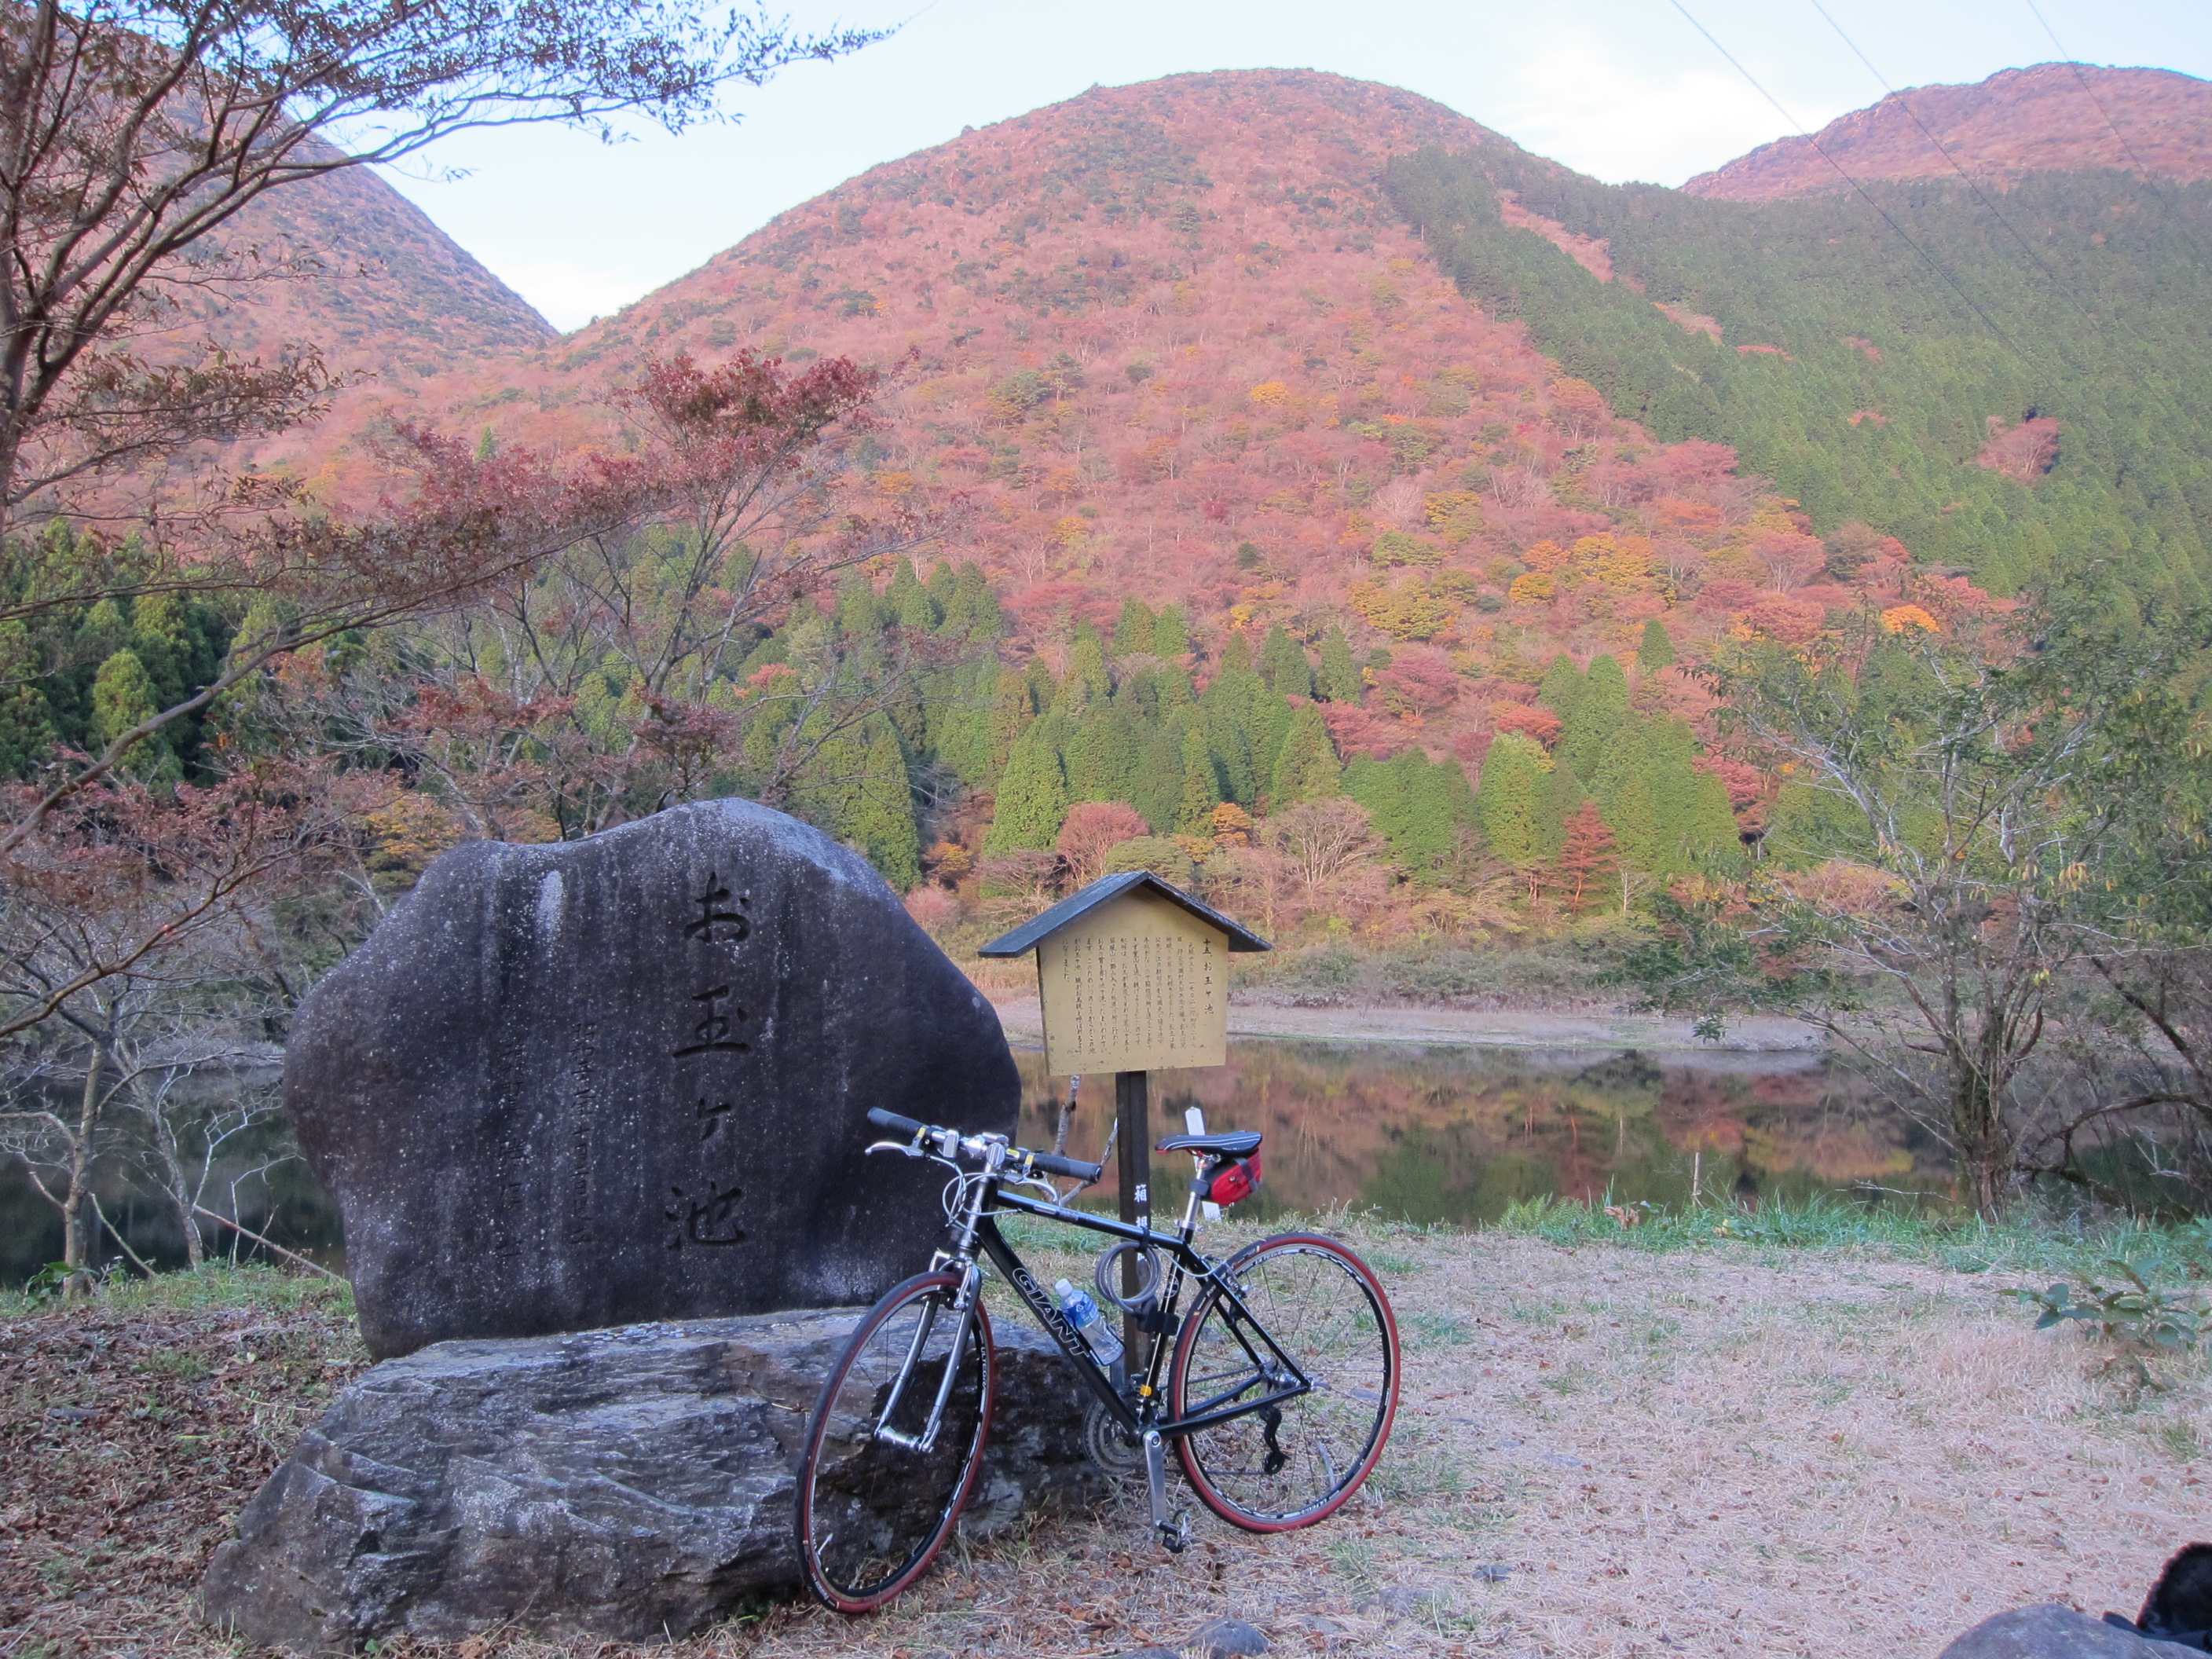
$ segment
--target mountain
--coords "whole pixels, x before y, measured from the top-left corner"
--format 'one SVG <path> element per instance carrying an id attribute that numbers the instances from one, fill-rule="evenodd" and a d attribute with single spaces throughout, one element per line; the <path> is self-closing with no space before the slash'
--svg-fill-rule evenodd
<path id="1" fill-rule="evenodd" d="M 356 167 L 282 187 L 255 200 L 222 233 L 222 240 L 235 252 L 252 249 L 272 270 L 296 262 L 299 272 L 192 294 L 185 301 L 184 320 L 168 332 L 175 349 L 190 352 L 211 339 L 234 356 L 271 357 L 290 343 L 313 343 L 334 370 L 394 384 L 450 372 L 455 363 L 477 363 L 523 353 L 557 337 L 556 331 L 534 309 L 436 227 L 426 215 L 369 169 Z"/>
<path id="2" fill-rule="evenodd" d="M 1966 572 L 2002 593 L 2036 585 L 2060 564 L 2103 563 L 2140 600 L 2201 600 L 2212 587 L 2212 415 L 2202 391 L 2212 376 L 2212 147 L 2168 120 L 2161 164 L 2198 177 L 2137 180 L 2110 170 L 2024 173 L 2000 191 L 1950 177 L 1868 181 L 1860 191 L 1736 201 L 1645 185 L 1610 186 L 1500 150 L 1432 149 L 1392 161 L 1389 190 L 1402 215 L 1426 228 L 1429 250 L 1485 314 L 1525 321 L 1536 345 L 1662 439 L 1723 442 L 1793 501 L 1824 537 L 1861 525 L 1902 541 L 1922 563 Z M 1975 133 L 1996 134 L 2050 106 L 2072 72 L 2063 65 L 1958 89 Z M 2106 99 L 2125 131 L 2151 132 L 2153 103 L 2129 116 Z"/>
<path id="3" fill-rule="evenodd" d="M 1490 701 L 1524 701 L 1555 649 L 1630 651 L 1666 605 L 1650 536 L 1663 530 L 1678 560 L 1790 526 L 1712 443 L 1657 444 L 1533 349 L 1527 329 L 1470 307 L 1440 275 L 1383 189 L 1389 158 L 1431 145 L 1497 158 L 1531 178 L 1573 176 L 1442 106 L 1393 89 L 1306 71 L 1250 71 L 1185 76 L 1089 94 L 878 168 L 784 216 L 690 276 L 533 356 L 410 389 L 410 406 L 502 440 L 573 444 L 607 431 L 598 400 L 654 353 L 714 358 L 743 343 L 796 362 L 838 353 L 893 369 L 884 427 L 866 449 L 877 488 L 932 502 L 955 517 L 946 551 L 980 561 L 1001 589 L 1019 649 L 1064 640 L 1072 620 L 1111 623 L 1125 594 L 1186 606 L 1209 654 L 1232 629 L 1284 624 L 1310 641 L 1340 621 L 1365 643 L 1480 664 L 1504 657 L 1503 678 L 1477 697 L 1406 692 L 1373 723 L 1339 709 L 1340 744 L 1480 744 Z M 1508 614 L 1511 589 L 1560 550 L 1619 531 L 1633 538 L 1601 601 Z M 362 462 L 338 441 L 301 460 L 340 492 L 356 486 Z M 1729 625 L 1726 606 L 1669 624 L 1699 641 Z M 386 389 L 368 388 L 351 418 L 398 408 Z"/>
<path id="4" fill-rule="evenodd" d="M 1765 145 L 1683 185 L 1688 194 L 1725 201 L 1759 201 L 1850 190 L 1851 180 L 1957 179 L 1962 173 L 1979 181 L 2011 181 L 2030 173 L 2114 170 L 2193 181 L 2212 175 L 2212 83 L 2172 71 L 2054 63 L 2001 72 L 1978 84 L 1911 88 L 1833 121 L 1812 138 L 1795 135 Z"/>

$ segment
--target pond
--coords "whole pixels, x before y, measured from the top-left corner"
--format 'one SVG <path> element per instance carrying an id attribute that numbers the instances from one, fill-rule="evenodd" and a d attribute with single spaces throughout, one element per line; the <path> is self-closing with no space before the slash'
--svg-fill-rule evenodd
<path id="1" fill-rule="evenodd" d="M 1154 1139 L 1182 1127 L 1186 1108 L 1202 1106 L 1209 1128 L 1264 1131 L 1265 1187 L 1239 1213 L 1259 1217 L 1351 1206 L 1418 1223 L 1467 1225 L 1498 1219 L 1511 1203 L 1549 1195 L 1611 1204 L 1759 1203 L 1829 1194 L 1885 1204 L 1948 1203 L 1950 1178 L 1940 1147 L 1849 1073 L 1813 1054 L 1539 1051 L 1468 1046 L 1263 1040 L 1232 1042 L 1226 1066 L 1152 1075 Z M 243 1146 L 216 1182 L 214 1208 L 239 1204 L 238 1219 L 280 1244 L 342 1267 L 336 1208 L 298 1159 L 253 1176 L 268 1149 Z M 16 1164 L 0 1170 L 0 1284 L 18 1284 L 60 1252 L 58 1219 Z M 108 1216 L 143 1256 L 166 1266 L 182 1259 L 172 1219 L 114 1180 L 99 1187 Z M 1046 1078 L 1041 1048 L 1016 1047 L 1023 1082 L 1022 1141 L 1049 1146 L 1063 1081 Z M 1112 1078 L 1086 1079 L 1067 1146 L 1073 1156 L 1097 1157 L 1112 1114 Z M 1188 1182 L 1188 1159 L 1158 1158 L 1152 1182 L 1163 1213 L 1177 1213 Z M 258 1248 L 228 1233 L 208 1248 L 252 1258 Z M 1116 1194 L 1111 1169 L 1086 1201 L 1110 1202 Z"/>
<path id="2" fill-rule="evenodd" d="M 1266 1184 L 1240 1214 L 1311 1213 L 1345 1206 L 1418 1223 L 1468 1225 L 1497 1220 L 1514 1203 L 1552 1195 L 1584 1202 L 1680 1207 L 1697 1195 L 1710 1203 L 1801 1202 L 1821 1194 L 1892 1204 L 1949 1203 L 1951 1179 L 1943 1151 L 1911 1120 L 1874 1096 L 1857 1076 L 1816 1054 L 1520 1050 L 1474 1046 L 1266 1041 L 1232 1042 L 1226 1066 L 1152 1074 L 1153 1139 L 1182 1128 L 1188 1107 L 1201 1106 L 1208 1129 L 1261 1129 Z M 1044 1074 L 1042 1049 L 1016 1048 L 1024 1078 L 1023 1143 L 1049 1146 L 1060 1097 Z M 1098 1158 L 1112 1115 L 1113 1079 L 1085 1079 L 1067 1146 L 1073 1156 Z M 1158 1210 L 1180 1212 L 1191 1164 L 1182 1156 L 1155 1158 L 1152 1184 Z M 1116 1191 L 1111 1167 L 1095 1193 Z"/>

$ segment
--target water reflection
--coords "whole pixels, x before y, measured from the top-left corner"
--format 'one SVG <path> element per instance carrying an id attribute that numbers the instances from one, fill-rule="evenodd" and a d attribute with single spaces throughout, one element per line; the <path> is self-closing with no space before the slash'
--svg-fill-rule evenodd
<path id="1" fill-rule="evenodd" d="M 1696 1189 L 1709 1202 L 1757 1203 L 1842 1193 L 1893 1203 L 1948 1194 L 1949 1177 L 1939 1149 L 1848 1073 L 1802 1054 L 1647 1056 L 1632 1053 L 1519 1051 L 1468 1047 L 1249 1041 L 1231 1043 L 1226 1066 L 1153 1074 L 1154 1139 L 1181 1127 L 1185 1107 L 1203 1105 L 1210 1127 L 1264 1130 L 1266 1186 L 1239 1213 L 1258 1216 L 1356 1205 L 1415 1222 L 1470 1224 L 1497 1219 L 1512 1202 L 1554 1194 L 1585 1201 L 1681 1206 Z M 336 1206 L 297 1158 L 248 1176 L 283 1146 L 281 1124 L 270 1124 L 267 1140 L 238 1146 L 213 1185 L 228 1209 L 234 1184 L 241 1221 L 289 1249 L 342 1266 Z M 0 1284 L 17 1284 L 60 1253 L 59 1221 L 17 1166 L 0 1168 Z M 98 1183 L 106 1212 L 141 1255 L 164 1267 L 181 1264 L 181 1239 L 170 1213 L 133 1195 L 118 1172 Z M 1029 1146 L 1049 1146 L 1062 1079 L 1046 1079 L 1041 1049 L 1016 1049 L 1024 1085 L 1021 1138 Z M 1112 1114 L 1113 1079 L 1087 1079 L 1068 1145 L 1075 1156 L 1097 1157 Z M 1180 1158 L 1157 1159 L 1152 1183 L 1162 1212 L 1180 1213 L 1190 1166 Z M 210 1228 L 209 1254 L 260 1255 L 257 1248 Z M 1110 1202 L 1116 1194 L 1110 1170 L 1093 1195 Z"/>
<path id="2" fill-rule="evenodd" d="M 1202 1105 L 1209 1127 L 1265 1131 L 1266 1188 L 1243 1212 L 1310 1212 L 1350 1204 L 1416 1222 L 1471 1224 L 1496 1219 L 1515 1201 L 1554 1194 L 1582 1201 L 1681 1206 L 1696 1189 L 1708 1202 L 1756 1203 L 1840 1194 L 1893 1202 L 1948 1196 L 1949 1176 L 1940 1148 L 1850 1073 L 1810 1055 L 1682 1055 L 1253 1041 L 1231 1043 L 1226 1066 L 1153 1074 L 1154 1137 L 1180 1127 L 1186 1106 Z M 1017 1050 L 1025 1085 L 1022 1134 L 1027 1144 L 1048 1146 L 1063 1080 L 1045 1078 L 1041 1050 Z M 1068 1146 L 1076 1156 L 1097 1157 L 1112 1115 L 1112 1078 L 1085 1079 Z M 1158 1206 L 1179 1209 L 1188 1182 L 1188 1160 L 1159 1158 L 1152 1180 Z M 1097 1192 L 1115 1191 L 1111 1170 Z"/>

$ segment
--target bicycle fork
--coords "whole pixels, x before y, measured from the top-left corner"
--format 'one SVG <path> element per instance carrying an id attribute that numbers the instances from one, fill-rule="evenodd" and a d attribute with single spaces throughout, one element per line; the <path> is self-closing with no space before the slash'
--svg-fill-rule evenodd
<path id="1" fill-rule="evenodd" d="M 969 1267 L 970 1280 L 951 1308 L 957 1319 L 948 1346 L 944 1371 L 921 1432 L 911 1436 L 890 1426 L 925 1353 L 943 1304 L 933 1299 L 927 1306 L 872 1435 L 876 1440 L 926 1454 L 933 1450 L 941 1431 L 945 1411 L 975 1322 L 969 1317 L 974 1267 Z"/>

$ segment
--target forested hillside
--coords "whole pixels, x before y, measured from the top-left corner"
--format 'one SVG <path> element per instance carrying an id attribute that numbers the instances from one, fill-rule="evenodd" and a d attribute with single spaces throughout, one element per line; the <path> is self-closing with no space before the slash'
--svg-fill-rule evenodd
<path id="1" fill-rule="evenodd" d="M 680 513 L 534 566 L 473 608 L 314 653 L 149 742 L 135 765 L 146 780 L 211 778 L 234 757 L 307 747 L 397 794 L 363 813 L 365 878 L 387 885 L 459 836 L 569 837 L 703 792 L 770 799 L 848 839 L 941 921 L 1134 860 L 1229 894 L 1291 939 L 1504 930 L 1633 911 L 1677 876 L 1729 874 L 1768 823 L 1781 781 L 1722 750 L 1700 666 L 1759 641 L 1806 648 L 1854 617 L 1904 640 L 1968 629 L 2065 557 L 2110 554 L 2144 598 L 2202 592 L 2205 540 L 2206 188 L 2093 173 L 2027 178 L 1990 210 L 1963 185 L 1877 185 L 1896 228 L 1853 196 L 1749 204 L 1594 184 L 1411 94 L 1323 75 L 1255 70 L 1097 90 L 864 174 L 616 317 L 527 355 L 357 389 L 283 464 L 339 513 L 391 489 L 389 434 L 428 417 L 502 489 L 684 453 L 642 425 L 640 387 L 725 385 L 736 409 L 826 396 L 838 417 L 805 441 L 806 490 L 745 530 L 688 528 Z M 40 611 L 0 635 L 14 688 L 0 716 L 0 765 L 28 777 L 55 747 L 112 742 L 206 669 L 244 618 L 239 601 L 185 591 Z M 132 551 L 57 530 L 11 570 L 23 594 Z"/>
<path id="2" fill-rule="evenodd" d="M 1815 135 L 1784 137 L 1685 184 L 1688 195 L 1737 200 L 1761 200 L 1802 194 L 1849 192 L 1852 180 L 1972 178 L 1986 186 L 2039 172 L 2130 171 L 2149 179 L 2200 179 L 2212 173 L 2212 84 L 2169 70 L 2056 63 L 2000 72 L 1976 84 L 1919 87 L 1890 94 L 1875 106 L 1839 118 Z"/>
<path id="3" fill-rule="evenodd" d="M 2109 172 L 2029 174 L 2002 191 L 1957 179 L 1867 185 L 1864 191 L 1765 202 L 1705 200 L 1651 185 L 1607 186 L 1509 153 L 1432 149 L 1391 164 L 1392 196 L 1468 298 L 1492 315 L 1524 319 L 1536 344 L 1662 439 L 1723 441 L 1801 507 L 1822 533 L 1856 520 L 1901 540 L 1921 562 L 1958 568 L 1999 593 L 2035 584 L 2060 557 L 2115 559 L 2140 595 L 2203 598 L 2212 536 L 2212 416 L 2201 392 L 2212 369 L 2212 187 Z M 1589 270 L 1589 248 L 1603 250 L 1604 280 Z"/>

